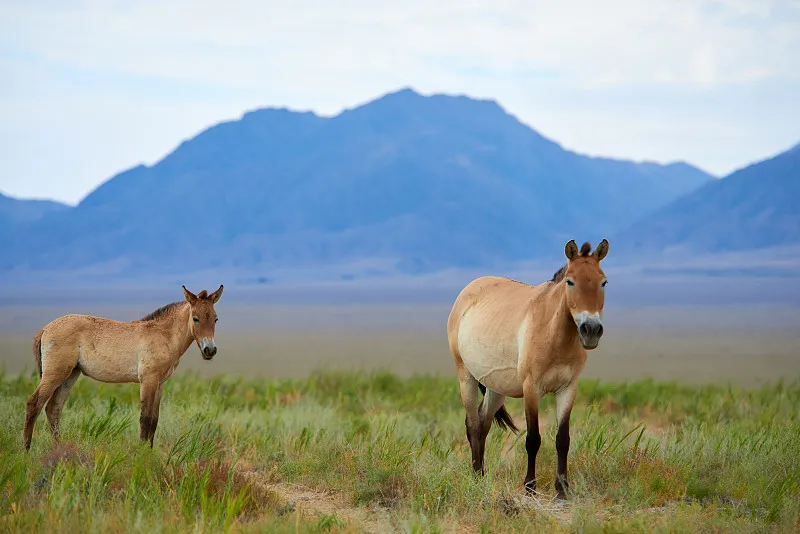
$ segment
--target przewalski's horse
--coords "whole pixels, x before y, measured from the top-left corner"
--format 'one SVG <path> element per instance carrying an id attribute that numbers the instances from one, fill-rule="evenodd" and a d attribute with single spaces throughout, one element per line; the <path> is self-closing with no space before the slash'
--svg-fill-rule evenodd
<path id="1" fill-rule="evenodd" d="M 569 429 L 570 414 L 577 391 L 578 377 L 585 365 L 588 350 L 596 348 L 603 333 L 602 316 L 606 278 L 599 263 L 608 253 L 609 243 L 604 239 L 591 254 L 591 244 L 585 243 L 579 251 L 574 239 L 567 244 L 564 251 L 568 261 L 548 282 L 535 286 L 500 277 L 481 277 L 468 284 L 456 299 L 448 320 L 448 340 L 459 378 L 462 401 L 466 410 L 466 430 L 471 449 L 473 470 L 483 473 L 485 442 L 494 417 L 501 428 L 517 429 L 504 406 L 505 396 L 523 398 L 527 425 L 526 449 L 528 454 L 528 467 L 524 482 L 525 488 L 532 493 L 536 488 L 535 463 L 541 441 L 538 422 L 539 401 L 544 394 L 554 393 L 557 400 L 558 427 L 556 441 L 558 464 L 555 488 L 560 498 L 566 498 L 567 482 L 567 459 L 570 442 Z M 485 393 L 482 403 L 478 391 Z"/>
<path id="2" fill-rule="evenodd" d="M 44 405 L 53 438 L 58 440 L 61 412 L 70 390 L 82 373 L 104 383 L 140 383 L 141 404 L 140 427 L 140 440 L 153 442 L 164 385 L 193 341 L 197 343 L 205 360 L 211 360 L 217 352 L 214 337 L 217 316 L 214 306 L 222 296 L 223 285 L 209 296 L 205 290 L 195 295 L 183 287 L 185 301 L 169 304 L 136 321 L 124 322 L 84 315 L 66 315 L 47 324 L 34 338 L 33 351 L 41 382 L 27 402 L 23 439 L 27 451 L 30 447 L 35 422 Z"/>

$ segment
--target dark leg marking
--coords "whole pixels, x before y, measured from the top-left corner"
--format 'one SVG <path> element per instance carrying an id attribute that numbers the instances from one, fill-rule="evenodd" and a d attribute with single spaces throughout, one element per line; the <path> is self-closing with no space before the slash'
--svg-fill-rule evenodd
<path id="1" fill-rule="evenodd" d="M 541 443 L 541 439 L 538 422 L 538 413 L 534 414 L 530 414 L 526 413 L 527 425 L 526 448 L 528 456 L 528 466 L 524 484 L 527 491 L 533 493 L 536 489 L 536 478 L 535 469 L 536 459 Z"/>
<path id="2" fill-rule="evenodd" d="M 30 449 L 35 422 L 40 410 L 37 410 L 37 407 L 39 399 L 39 389 L 38 387 L 26 403 L 26 415 L 23 433 L 23 440 L 26 451 Z"/>
<path id="3" fill-rule="evenodd" d="M 555 488 L 559 498 L 566 498 L 566 491 L 568 490 L 567 473 L 567 459 L 570 445 L 569 424 L 569 417 L 565 417 L 558 427 L 556 439 L 556 446 L 558 458 L 557 477 L 555 484 Z"/>

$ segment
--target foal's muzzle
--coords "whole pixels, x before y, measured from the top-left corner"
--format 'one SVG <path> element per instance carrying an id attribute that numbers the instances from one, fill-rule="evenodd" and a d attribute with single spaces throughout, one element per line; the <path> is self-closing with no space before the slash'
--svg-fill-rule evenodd
<path id="1" fill-rule="evenodd" d="M 209 340 L 208 338 L 203 338 L 200 342 L 200 347 L 202 356 L 204 360 L 211 360 L 217 352 L 217 348 L 213 340 Z"/>
<path id="2" fill-rule="evenodd" d="M 580 323 L 578 326 L 579 335 L 582 346 L 585 349 L 593 349 L 597 347 L 600 339 L 603 334 L 603 327 L 602 323 L 598 318 L 590 317 Z"/>

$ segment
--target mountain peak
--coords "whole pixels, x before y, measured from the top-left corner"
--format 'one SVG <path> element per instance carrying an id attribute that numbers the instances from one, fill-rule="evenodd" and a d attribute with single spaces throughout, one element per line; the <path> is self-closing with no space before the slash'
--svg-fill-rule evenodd
<path id="1" fill-rule="evenodd" d="M 707 176 L 656 165 L 644 169 L 629 162 L 600 161 L 567 151 L 531 130 L 493 100 L 477 100 L 464 95 L 422 95 L 408 86 L 331 118 L 282 108 L 251 110 L 239 120 L 221 122 L 186 141 L 156 165 L 136 167 L 109 180 L 63 217 L 24 228 L 10 227 L 0 269 L 22 265 L 66 269 L 121 262 L 132 276 L 155 270 L 296 268 L 377 262 L 390 271 L 414 264 L 432 268 L 495 264 L 558 251 L 569 235 L 597 239 L 707 181 Z M 592 203 L 574 203 L 577 193 L 592 198 Z"/>
<path id="2" fill-rule="evenodd" d="M 247 111 L 243 114 L 240 120 L 258 120 L 266 118 L 277 119 L 295 117 L 312 119 L 313 118 L 320 118 L 315 112 L 306 110 L 304 111 L 293 110 L 285 106 L 275 107 L 271 107 L 258 108 Z"/>

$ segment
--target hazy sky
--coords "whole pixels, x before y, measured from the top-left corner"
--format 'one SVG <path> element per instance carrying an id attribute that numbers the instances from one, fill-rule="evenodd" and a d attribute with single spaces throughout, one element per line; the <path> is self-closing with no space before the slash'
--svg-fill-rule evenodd
<path id="1" fill-rule="evenodd" d="M 570 149 L 587 154 L 666 162 L 684 159 L 719 176 L 800 143 L 800 0 L 630 0 L 534 1 L 406 0 L 402 2 L 354 1 L 202 1 L 97 2 L 1 0 L 0 11 L 0 191 L 18 196 L 54 198 L 74 203 L 111 175 L 139 163 L 153 164 L 183 141 L 213 123 L 240 117 L 246 109 L 279 105 L 331 115 L 407 85 L 425 94 L 443 92 L 493 98 L 527 124 Z"/>

